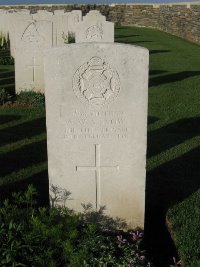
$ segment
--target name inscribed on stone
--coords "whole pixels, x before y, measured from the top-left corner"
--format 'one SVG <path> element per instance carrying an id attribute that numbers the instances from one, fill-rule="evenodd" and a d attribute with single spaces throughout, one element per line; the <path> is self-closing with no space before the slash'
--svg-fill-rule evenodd
<path id="1" fill-rule="evenodd" d="M 65 118 L 65 125 L 64 138 L 65 140 L 74 139 L 96 139 L 94 138 L 101 139 L 127 139 L 129 136 L 129 131 L 126 120 L 125 115 L 122 110 L 118 112 L 116 111 L 92 111 L 89 113 L 80 112 L 76 109 L 69 117 Z"/>

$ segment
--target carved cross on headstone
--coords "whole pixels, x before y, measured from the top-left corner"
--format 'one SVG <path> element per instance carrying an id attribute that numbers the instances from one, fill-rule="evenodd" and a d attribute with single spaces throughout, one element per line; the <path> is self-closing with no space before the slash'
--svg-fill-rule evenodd
<path id="1" fill-rule="evenodd" d="M 33 63 L 31 65 L 27 65 L 27 67 L 32 69 L 32 81 L 34 82 L 35 81 L 36 73 L 36 67 L 39 67 L 41 65 L 36 65 L 36 61 L 35 63 L 36 60 L 34 56 L 33 59 L 32 57 Z"/>
<path id="2" fill-rule="evenodd" d="M 95 165 L 93 166 L 76 166 L 76 171 L 94 171 L 95 173 L 95 177 L 96 189 L 95 187 L 96 193 L 96 208 L 97 210 L 100 208 L 101 200 L 101 170 L 110 169 L 115 169 L 118 171 L 119 171 L 119 167 L 118 165 L 114 166 L 102 166 L 100 160 L 101 153 L 100 148 L 100 144 L 95 144 Z"/>

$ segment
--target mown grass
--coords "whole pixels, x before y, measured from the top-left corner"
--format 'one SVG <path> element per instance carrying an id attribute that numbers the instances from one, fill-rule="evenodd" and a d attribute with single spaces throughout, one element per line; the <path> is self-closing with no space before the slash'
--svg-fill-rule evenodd
<path id="1" fill-rule="evenodd" d="M 129 27 L 116 28 L 116 42 L 120 42 L 147 47 L 150 51 L 149 109 L 148 133 L 147 171 L 146 194 L 146 208 L 145 231 L 147 250 L 158 267 L 169 266 L 172 257 L 176 251 L 166 226 L 166 215 L 168 210 L 168 222 L 179 253 L 186 263 L 199 256 L 200 231 L 197 231 L 200 219 L 198 200 L 200 196 L 200 147 L 200 111 L 199 107 L 200 91 L 200 47 L 176 37 L 150 29 Z M 45 110 L 41 108 L 0 108 L 0 198 L 2 199 L 10 195 L 11 191 L 23 190 L 30 182 L 36 187 L 40 194 L 40 204 L 45 206 L 48 202 L 47 148 L 46 142 Z M 0 66 L 0 86 L 12 91 L 14 87 L 14 73 L 13 66 Z M 195 195 L 195 201 L 192 200 Z"/>
<path id="2" fill-rule="evenodd" d="M 132 28 L 125 27 L 117 29 L 116 41 L 143 46 L 150 50 L 149 106 L 148 144 L 147 163 L 146 204 L 146 226 L 147 242 L 150 250 L 153 255 L 161 255 L 164 257 L 173 253 L 173 244 L 170 240 L 170 236 L 165 225 L 166 212 L 169 210 L 168 217 L 168 222 L 171 228 L 179 254 L 185 262 L 190 261 L 194 258 L 200 257 L 200 231 L 198 231 L 200 218 L 200 208 L 198 201 L 192 201 L 194 192 L 196 200 L 200 198 L 200 128 L 200 111 L 199 107 L 200 95 L 200 47 L 186 41 L 170 35 L 149 29 L 141 28 Z M 162 266 L 161 259 L 157 266 Z"/>

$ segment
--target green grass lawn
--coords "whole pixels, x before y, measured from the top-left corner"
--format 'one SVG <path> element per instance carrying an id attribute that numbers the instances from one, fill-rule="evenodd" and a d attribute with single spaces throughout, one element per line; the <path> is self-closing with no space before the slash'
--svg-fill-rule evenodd
<path id="1" fill-rule="evenodd" d="M 200 199 L 200 116 L 200 46 L 188 42 L 173 36 L 150 29 L 129 27 L 116 28 L 115 41 L 135 45 L 144 46 L 150 50 L 149 108 L 148 130 L 147 172 L 146 195 L 146 214 L 145 231 L 147 249 L 154 262 L 160 267 L 169 266 L 172 257 L 176 251 L 166 226 L 166 214 L 168 214 L 167 221 L 169 226 L 180 256 L 186 262 L 200 258 L 200 233 L 199 229 L 200 213 L 199 203 Z M 0 108 L 0 198 L 2 199 L 10 195 L 11 191 L 24 190 L 29 183 L 34 184 L 40 194 L 40 204 L 45 206 L 48 202 L 47 150 L 46 145 L 45 110 L 42 108 L 33 109 L 18 108 Z M 13 66 L 0 66 L 0 86 L 12 91 L 14 87 L 14 75 Z"/>
<path id="2" fill-rule="evenodd" d="M 190 258 L 200 257 L 200 231 L 198 231 L 200 218 L 200 209 L 197 203 L 200 201 L 200 132 L 200 111 L 199 107 L 200 99 L 200 47 L 188 42 L 173 36 L 149 29 L 141 28 L 118 28 L 115 41 L 144 46 L 150 50 L 149 106 L 148 147 L 146 197 L 146 229 L 148 245 L 153 255 L 162 254 L 163 257 L 173 252 L 173 245 L 171 241 L 165 225 L 166 210 L 170 209 L 168 218 L 179 252 L 185 262 Z M 194 191 L 196 201 L 189 201 Z M 187 216 L 183 216 L 182 208 L 187 211 Z M 185 203 L 181 206 L 175 206 L 185 200 Z M 196 231 L 190 231 L 190 227 L 194 227 Z M 182 231 L 187 229 L 187 235 Z M 191 206 L 186 203 L 195 203 Z M 190 236 L 189 232 L 194 233 Z"/>

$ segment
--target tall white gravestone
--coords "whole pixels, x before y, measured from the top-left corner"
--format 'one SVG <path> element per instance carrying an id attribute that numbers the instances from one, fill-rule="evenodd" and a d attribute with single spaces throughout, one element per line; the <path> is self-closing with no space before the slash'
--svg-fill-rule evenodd
<path id="1" fill-rule="evenodd" d="M 43 53 L 44 49 L 51 48 L 53 45 L 53 31 L 52 22 L 47 20 L 37 20 L 32 19 L 28 20 L 21 20 L 18 24 L 18 30 L 16 34 L 15 57 L 15 74 L 16 92 L 34 90 L 32 91 L 44 92 L 44 72 Z"/>
<path id="2" fill-rule="evenodd" d="M 84 43 L 67 45 L 63 48 L 54 48 L 45 53 L 45 82 L 48 152 L 48 166 L 50 185 L 57 185 L 72 192 L 72 199 L 68 201 L 67 206 L 77 211 L 83 211 L 81 203 L 87 204 L 91 203 L 97 210 L 102 206 L 106 205 L 108 215 L 125 219 L 130 227 L 144 226 L 145 186 L 146 144 L 147 120 L 148 76 L 148 66 L 149 58 L 147 49 L 130 45 L 95 43 Z"/>
<path id="3" fill-rule="evenodd" d="M 76 43 L 91 42 L 114 42 L 114 23 L 106 21 L 106 17 L 101 15 L 100 11 L 92 10 L 87 15 L 83 17 L 83 21 L 78 24 L 78 27 L 76 27 L 75 41 Z"/>

